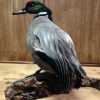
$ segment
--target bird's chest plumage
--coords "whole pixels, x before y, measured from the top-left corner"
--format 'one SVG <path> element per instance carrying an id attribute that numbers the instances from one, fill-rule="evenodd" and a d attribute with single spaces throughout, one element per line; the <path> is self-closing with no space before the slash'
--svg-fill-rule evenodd
<path id="1" fill-rule="evenodd" d="M 37 31 L 39 30 L 38 25 L 39 25 L 36 21 L 32 21 L 32 22 L 28 29 L 27 34 L 27 44 L 30 51 L 33 52 L 38 49 L 41 48 L 39 39 L 38 39 L 36 35 L 37 35 Z"/>
<path id="2" fill-rule="evenodd" d="M 32 22 L 28 30 L 27 35 L 27 43 L 28 47 L 31 52 L 38 51 L 45 52 L 53 48 L 52 46 L 54 46 L 49 43 L 52 42 L 53 39 L 51 38 L 54 38 L 54 35 L 51 35 L 55 32 L 50 32 L 52 28 L 51 29 L 52 26 L 50 22 L 47 17 L 43 17 L 45 18 L 40 19 L 42 18 L 37 19 L 33 21 Z"/>
<path id="3" fill-rule="evenodd" d="M 36 53 L 37 51 L 44 52 L 43 44 L 41 44 L 40 38 L 37 36 L 40 34 L 41 36 L 42 32 L 40 33 L 39 32 L 41 31 L 39 31 L 40 29 L 40 22 L 39 24 L 40 21 L 41 20 L 37 21 L 33 21 L 28 30 L 27 35 L 27 44 L 29 49 L 32 54 L 32 56 L 35 61 L 39 66 L 41 68 L 50 72 L 54 72 L 53 71 L 49 65 L 50 64 L 48 64 L 39 57 Z"/>

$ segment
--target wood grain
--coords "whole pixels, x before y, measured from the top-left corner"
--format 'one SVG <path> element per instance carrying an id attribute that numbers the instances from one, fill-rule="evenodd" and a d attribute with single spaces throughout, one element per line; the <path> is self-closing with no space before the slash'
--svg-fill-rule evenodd
<path id="1" fill-rule="evenodd" d="M 45 5 L 52 9 L 53 13 L 54 22 L 67 32 L 69 33 L 73 40 L 77 51 L 78 57 L 81 63 L 100 63 L 100 57 L 99 53 L 100 47 L 100 6 L 100 0 L 45 0 Z M 26 2 L 30 0 L 8 0 L 10 1 L 4 0 L 0 0 L 0 60 L 11 61 L 19 60 L 20 61 L 32 61 L 32 59 L 29 53 L 28 52 L 26 44 L 26 36 L 27 28 L 29 25 L 31 21 L 33 16 L 32 15 L 28 15 L 12 16 L 12 12 L 16 11 L 24 7 Z M 41 2 L 43 1 L 41 0 L 40 0 Z"/>
<path id="2" fill-rule="evenodd" d="M 0 8 L 1 12 L 0 17 L 0 24 L 1 22 L 0 27 L 0 60 L 6 60 L 4 61 L 8 60 L 6 61 L 13 60 L 26 60 L 30 59 L 30 54 L 29 56 L 26 44 L 26 34 L 27 28 L 29 25 L 32 18 L 32 16 L 28 15 L 14 16 L 11 14 L 15 11 L 19 10 L 23 7 L 24 7 L 27 1 L 27 0 L 26 1 L 14 0 L 8 0 L 10 1 L 5 0 L 1 0 L 0 3 Z"/>
<path id="3" fill-rule="evenodd" d="M 78 56 L 79 60 L 80 58 L 81 63 L 99 63 L 100 61 L 99 49 L 100 49 L 100 30 L 100 0 L 45 0 L 46 5 L 50 7 L 52 9 L 53 13 L 54 20 L 56 24 L 57 24 L 67 32 L 69 33 L 73 40 L 76 47 L 77 52 Z"/>

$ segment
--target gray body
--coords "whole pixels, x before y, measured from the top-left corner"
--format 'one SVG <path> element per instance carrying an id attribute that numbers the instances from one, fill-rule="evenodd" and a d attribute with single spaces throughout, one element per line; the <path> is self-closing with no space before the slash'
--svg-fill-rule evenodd
<path id="1" fill-rule="evenodd" d="M 72 40 L 68 34 L 59 27 L 56 25 L 50 20 L 49 20 L 47 15 L 45 16 L 41 16 L 34 19 L 33 20 L 28 30 L 27 37 L 27 41 L 28 47 L 30 51 L 31 52 L 33 57 L 36 62 L 40 67 L 40 68 L 45 70 L 49 72 L 57 74 L 61 82 L 61 87 L 65 88 L 66 86 L 69 90 L 71 89 L 71 85 L 69 84 L 73 84 L 71 80 L 71 78 L 74 74 L 76 76 L 74 77 L 84 78 L 85 74 L 81 67 L 80 68 L 80 64 L 77 58 L 75 48 Z M 50 61 L 47 61 L 43 59 L 41 59 L 37 53 L 38 52 L 42 54 L 43 55 L 44 53 L 44 59 L 46 54 L 47 57 L 50 57 L 50 60 Z M 51 63 L 50 62 L 51 60 L 52 62 L 53 60 L 53 64 Z M 67 91 L 66 88 L 65 91 Z M 55 65 L 53 66 L 52 66 L 51 65 Z"/>

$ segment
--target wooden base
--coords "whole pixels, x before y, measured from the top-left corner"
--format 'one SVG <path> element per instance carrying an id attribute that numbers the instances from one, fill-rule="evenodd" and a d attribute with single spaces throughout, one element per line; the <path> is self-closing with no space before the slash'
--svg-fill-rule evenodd
<path id="1" fill-rule="evenodd" d="M 14 81 L 25 77 L 26 76 L 33 74 L 35 71 L 39 69 L 36 65 L 32 64 L 9 64 L 1 63 L 0 66 L 0 100 L 5 100 L 4 95 L 4 91 L 9 83 L 13 82 Z M 85 100 L 99 100 L 100 98 L 100 91 L 97 90 L 92 88 L 81 88 L 78 90 L 74 90 L 70 93 L 69 94 L 57 95 L 51 96 L 46 99 L 47 98 L 41 99 L 44 100 L 59 100 L 57 99 L 62 100 L 84 100 L 85 97 Z M 98 67 L 94 67 L 96 68 L 92 67 L 93 68 L 89 67 L 84 67 L 84 68 L 88 74 L 88 76 L 94 77 L 96 78 L 100 78 L 100 68 Z"/>

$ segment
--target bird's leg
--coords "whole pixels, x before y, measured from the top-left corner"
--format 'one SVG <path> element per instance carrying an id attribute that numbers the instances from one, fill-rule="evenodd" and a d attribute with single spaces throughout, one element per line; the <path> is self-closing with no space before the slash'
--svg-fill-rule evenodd
<path id="1" fill-rule="evenodd" d="M 35 75 L 37 75 L 43 70 L 41 69 L 38 70 L 34 73 L 31 75 L 24 77 L 26 78 L 31 77 Z"/>
<path id="2" fill-rule="evenodd" d="M 42 70 L 43 69 L 40 69 L 36 71 L 35 74 L 39 74 Z"/>

